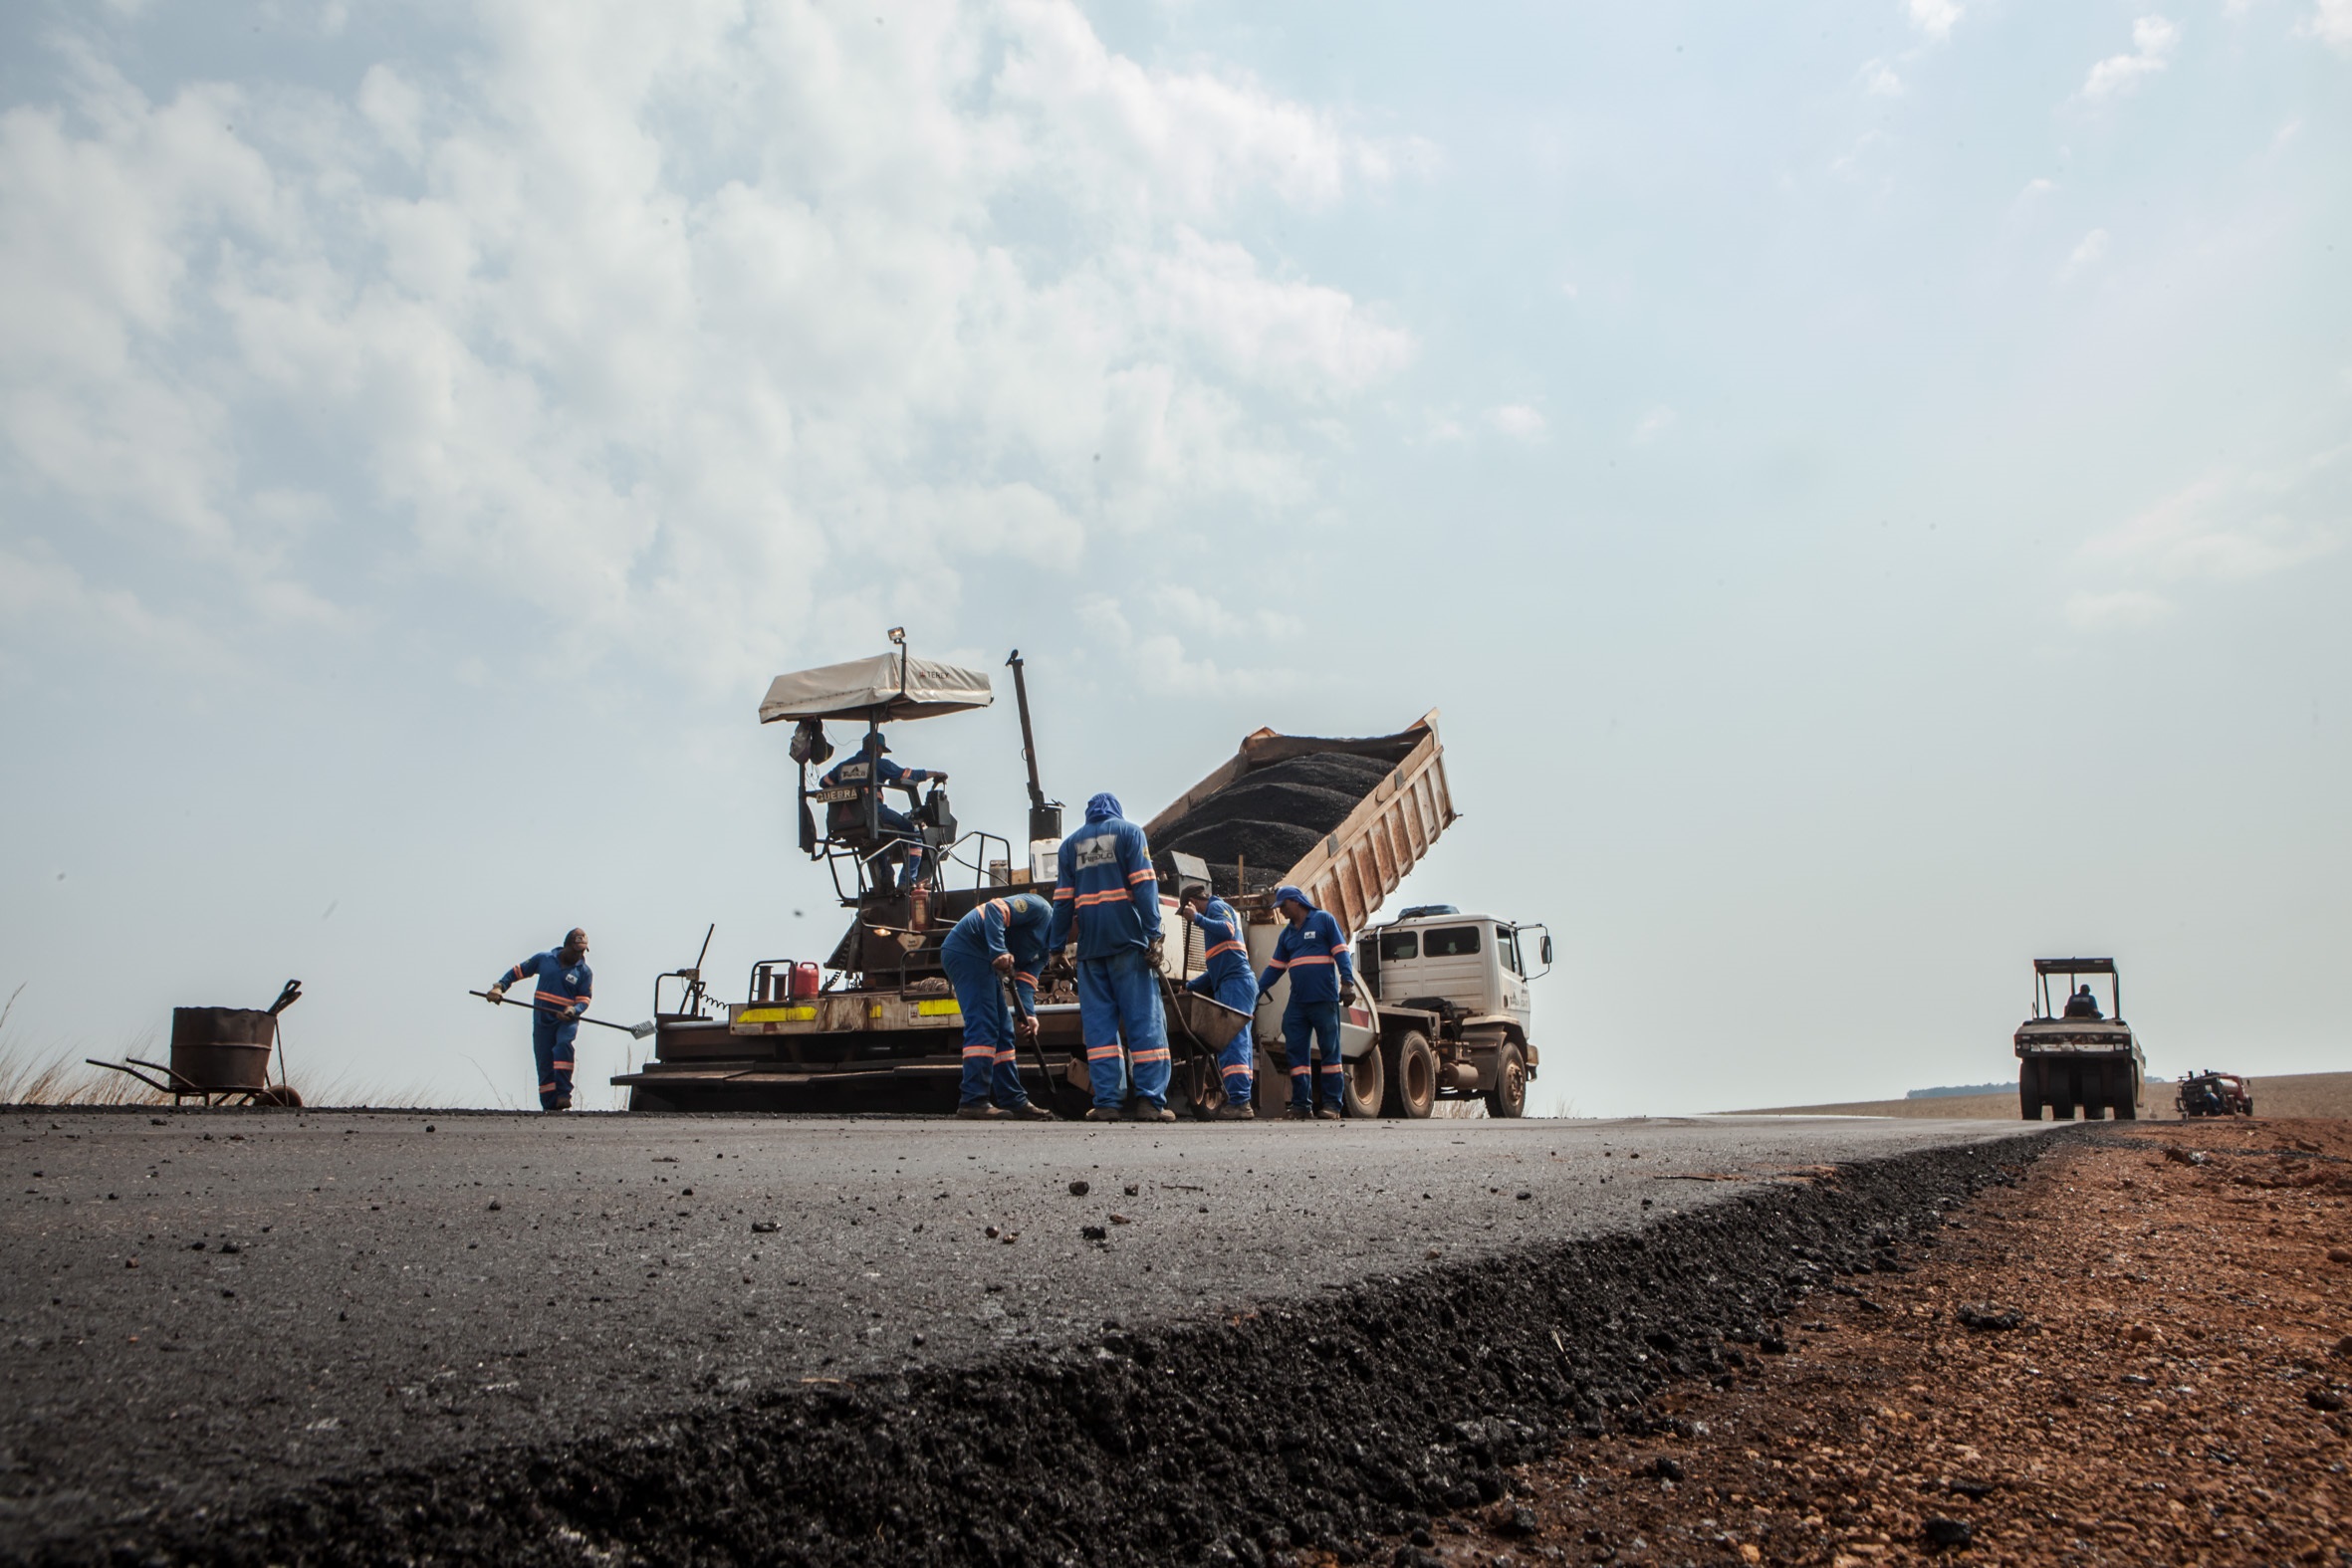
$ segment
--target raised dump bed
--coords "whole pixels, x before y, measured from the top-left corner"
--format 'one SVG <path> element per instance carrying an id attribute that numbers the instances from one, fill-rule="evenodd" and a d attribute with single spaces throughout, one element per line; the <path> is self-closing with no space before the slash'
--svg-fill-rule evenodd
<path id="1" fill-rule="evenodd" d="M 1389 736 L 1345 739 L 1282 735 L 1265 728 L 1244 739 L 1238 753 L 1146 823 L 1147 836 L 1157 853 L 1184 852 L 1205 859 L 1220 893 L 1262 896 L 1283 883 L 1297 885 L 1352 933 L 1360 930 L 1454 818 L 1434 710 L 1405 731 Z"/>

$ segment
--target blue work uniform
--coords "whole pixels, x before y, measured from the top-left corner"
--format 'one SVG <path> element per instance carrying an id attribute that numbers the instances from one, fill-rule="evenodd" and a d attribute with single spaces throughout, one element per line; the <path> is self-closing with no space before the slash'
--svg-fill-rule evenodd
<path id="1" fill-rule="evenodd" d="M 827 788 L 867 784 L 869 773 L 879 788 L 910 787 L 940 776 L 928 769 L 904 769 L 885 755 L 869 760 L 861 750 L 820 777 L 820 786 Z M 912 887 L 920 875 L 924 850 L 918 829 L 909 817 L 878 798 L 876 820 L 882 832 L 897 835 L 906 843 L 906 856 L 899 878 L 900 889 Z M 860 801 L 832 802 L 827 809 L 827 831 L 836 833 L 863 826 L 863 813 Z"/>
<path id="2" fill-rule="evenodd" d="M 578 1016 L 587 1010 L 592 999 L 592 973 L 586 961 L 567 965 L 556 950 L 536 954 L 506 972 L 497 985 L 508 988 L 525 977 L 538 977 L 534 999 L 533 1041 L 543 1110 L 552 1110 L 572 1097 Z"/>
<path id="3" fill-rule="evenodd" d="M 1250 967 L 1241 919 L 1231 905 L 1213 896 L 1191 919 L 1203 937 L 1205 972 L 1188 983 L 1187 989 L 1249 1015 L 1255 1011 L 1258 995 L 1257 981 Z M 1233 1105 L 1249 1105 L 1252 1095 L 1254 1045 L 1251 1025 L 1246 1020 L 1232 1040 L 1219 1053 L 1219 1066 L 1226 1102 Z"/>
<path id="4" fill-rule="evenodd" d="M 962 917 L 942 944 L 942 964 L 956 996 L 964 1023 L 962 1105 L 993 1102 L 1007 1109 L 1019 1109 L 1029 1101 L 1019 1075 L 1011 1010 L 1004 1000 L 1003 980 L 992 963 L 997 956 L 1011 954 L 1015 1002 L 1024 1016 L 1035 1016 L 1035 987 L 1048 954 L 1047 937 L 1053 918 L 1053 905 L 1038 894 L 1023 893 L 992 899 Z"/>
<path id="5" fill-rule="evenodd" d="M 1346 937 L 1331 914 L 1311 907 L 1298 888 L 1288 886 L 1277 889 L 1277 908 L 1288 900 L 1310 908 L 1307 917 L 1296 925 L 1286 924 L 1278 938 L 1271 963 L 1258 983 L 1265 992 L 1286 974 L 1291 982 L 1283 1025 L 1294 1108 L 1311 1108 L 1315 1099 L 1311 1053 L 1319 1045 L 1323 1104 L 1334 1110 L 1342 1108 L 1344 1079 L 1340 1034 L 1341 991 L 1354 985 L 1352 958 Z"/>
<path id="6" fill-rule="evenodd" d="M 1049 947 L 1058 952 L 1075 932 L 1080 1015 L 1094 1106 L 1116 1110 L 1126 1099 L 1126 1061 L 1132 1061 L 1134 1093 L 1156 1107 L 1165 1108 L 1171 1065 L 1158 977 L 1149 960 L 1149 943 L 1161 933 L 1161 909 L 1157 881 L 1144 831 L 1123 817 L 1116 797 L 1104 791 L 1087 801 L 1084 824 L 1061 843 Z"/>

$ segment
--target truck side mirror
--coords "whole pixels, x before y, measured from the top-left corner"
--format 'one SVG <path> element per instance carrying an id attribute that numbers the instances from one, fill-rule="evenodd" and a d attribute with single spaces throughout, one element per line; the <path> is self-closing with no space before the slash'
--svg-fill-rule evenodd
<path id="1" fill-rule="evenodd" d="M 1543 965 L 1548 969 L 1553 963 L 1553 948 L 1551 936 L 1547 933 L 1542 937 L 1540 945 L 1540 958 Z"/>

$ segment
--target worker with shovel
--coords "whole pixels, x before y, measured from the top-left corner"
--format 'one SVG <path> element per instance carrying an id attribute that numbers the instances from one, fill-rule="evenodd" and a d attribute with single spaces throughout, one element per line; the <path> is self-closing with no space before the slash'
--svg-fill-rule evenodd
<path id="1" fill-rule="evenodd" d="M 1204 973 L 1188 983 L 1188 989 L 1247 1015 L 1255 1012 L 1258 990 L 1247 952 L 1241 919 L 1231 905 L 1215 896 L 1207 883 L 1189 880 L 1181 885 L 1179 913 L 1201 931 L 1204 951 Z M 1251 1024 L 1246 1021 L 1218 1054 L 1224 1101 L 1218 1112 L 1219 1119 L 1250 1120 L 1256 1116 L 1252 1103 L 1254 1042 Z"/>
<path id="2" fill-rule="evenodd" d="M 942 944 L 941 963 L 955 992 L 964 1026 L 962 1090 L 957 1114 L 967 1119 L 1025 1118 L 1051 1120 L 1052 1112 L 1030 1100 L 1020 1079 L 1015 1040 L 1036 1037 L 1035 988 L 1049 951 L 1045 942 L 1054 917 L 1051 903 L 1032 892 L 988 900 L 961 918 Z M 1004 996 L 1008 981 L 1020 1015 L 1017 1023 Z"/>
<path id="3" fill-rule="evenodd" d="M 507 988 L 525 977 L 537 977 L 538 985 L 533 1000 L 533 1044 L 539 1072 L 539 1090 L 543 1111 L 570 1111 L 573 1101 L 573 1072 L 579 1021 L 591 1003 L 592 974 L 586 960 L 589 946 L 585 930 L 574 927 L 559 949 L 534 955 L 511 968 L 485 995 L 494 1006 L 504 1002 Z"/>

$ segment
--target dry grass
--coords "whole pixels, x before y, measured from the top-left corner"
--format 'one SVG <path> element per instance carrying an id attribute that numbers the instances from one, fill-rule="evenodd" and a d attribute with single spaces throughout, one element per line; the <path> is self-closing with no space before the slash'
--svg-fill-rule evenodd
<path id="1" fill-rule="evenodd" d="M 2019 1116 L 2019 1099 L 2013 1091 L 1996 1094 L 1779 1107 L 1732 1114 L 1813 1114 L 1899 1117 L 1903 1118 L 2016 1120 Z M 2250 1080 L 2253 1103 L 2261 1116 L 2352 1119 L 2352 1071 L 2255 1077 Z M 2149 1080 L 2141 1114 L 2149 1120 L 2176 1120 L 2172 1080 Z"/>

